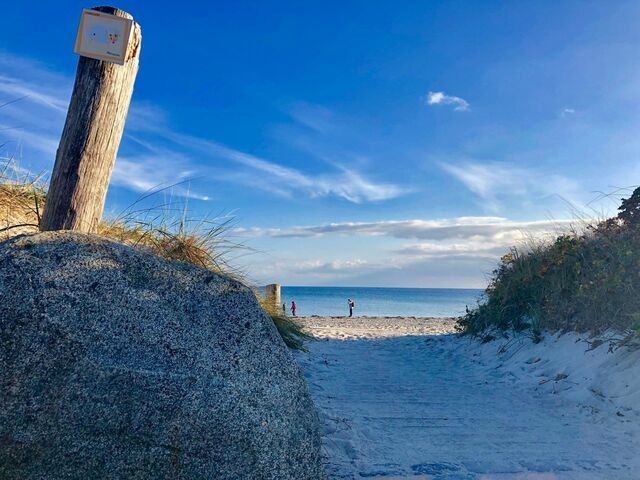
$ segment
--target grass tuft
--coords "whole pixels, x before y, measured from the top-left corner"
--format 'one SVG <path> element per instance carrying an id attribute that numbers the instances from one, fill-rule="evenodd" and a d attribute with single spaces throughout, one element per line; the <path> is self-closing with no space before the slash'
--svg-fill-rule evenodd
<path id="1" fill-rule="evenodd" d="M 22 173 L 11 161 L 0 166 L 0 240 L 23 233 L 37 233 L 41 214 L 45 199 L 46 191 L 39 178 Z"/>
<path id="2" fill-rule="evenodd" d="M 256 295 L 263 309 L 270 317 L 273 321 L 285 344 L 290 348 L 296 350 L 307 351 L 304 342 L 314 338 L 309 334 L 297 323 L 280 310 L 279 306 L 273 306 L 268 304 L 266 300 L 260 293 L 256 292 Z"/>
<path id="3" fill-rule="evenodd" d="M 244 274 L 232 266 L 228 260 L 234 252 L 241 252 L 247 250 L 244 246 L 231 241 L 225 236 L 230 227 L 230 218 L 219 221 L 209 220 L 173 220 L 164 215 L 156 215 L 152 220 L 147 217 L 154 210 L 150 209 L 145 212 L 146 217 L 130 217 L 102 222 L 98 230 L 99 234 L 136 248 L 140 248 L 161 257 L 193 264 L 206 269 L 238 279 L 243 280 Z"/>

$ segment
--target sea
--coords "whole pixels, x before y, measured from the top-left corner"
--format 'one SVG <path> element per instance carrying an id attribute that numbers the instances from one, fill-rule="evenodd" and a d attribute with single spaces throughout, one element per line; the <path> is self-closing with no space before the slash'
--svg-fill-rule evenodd
<path id="1" fill-rule="evenodd" d="M 483 291 L 479 289 L 419 288 L 348 287 L 325 287 L 281 286 L 281 297 L 289 315 L 292 300 L 296 302 L 298 316 L 348 316 L 348 299 L 355 300 L 354 316 L 451 317 L 464 315 L 466 306 L 472 307 L 476 305 Z"/>

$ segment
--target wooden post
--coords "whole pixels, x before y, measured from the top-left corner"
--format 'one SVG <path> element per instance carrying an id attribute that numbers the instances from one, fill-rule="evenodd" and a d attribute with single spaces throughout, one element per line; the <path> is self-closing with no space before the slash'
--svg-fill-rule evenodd
<path id="1" fill-rule="evenodd" d="M 103 213 L 107 190 L 121 139 L 137 73 L 141 46 L 141 30 L 139 25 L 133 21 L 124 65 L 81 56 L 78 63 L 76 77 L 67 117 L 58 150 L 40 227 L 42 231 L 67 229 L 91 233 L 96 232 Z M 96 7 L 92 10 L 132 19 L 132 15 L 113 7 Z"/>
<path id="2" fill-rule="evenodd" d="M 279 313 L 281 310 L 281 284 L 270 284 L 266 286 L 266 297 L 267 303 L 271 309 L 272 307 L 275 313 Z"/>

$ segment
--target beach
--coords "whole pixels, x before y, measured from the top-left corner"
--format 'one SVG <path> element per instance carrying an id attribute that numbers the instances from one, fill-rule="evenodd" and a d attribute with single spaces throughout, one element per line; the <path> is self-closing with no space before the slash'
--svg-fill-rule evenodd
<path id="1" fill-rule="evenodd" d="M 596 347 L 587 336 L 575 334 L 546 334 L 539 344 L 524 336 L 484 343 L 454 334 L 454 320 L 446 318 L 366 317 L 302 317 L 295 320 L 317 339 L 306 343 L 308 351 L 295 354 L 306 379 L 321 421 L 324 460 L 329 478 L 355 479 L 364 478 L 392 479 L 403 478 L 441 480 L 552 480 L 637 479 L 640 468 L 640 387 L 640 352 L 620 348 L 610 353 L 607 343 Z"/>
<path id="2" fill-rule="evenodd" d="M 416 336 L 449 334 L 455 331 L 455 323 L 453 318 L 407 317 L 375 316 L 377 317 L 359 316 L 355 317 L 339 316 L 331 317 L 311 316 L 295 318 L 296 322 L 318 339 L 334 339 L 338 340 L 351 339 L 351 340 L 385 338 L 418 335 Z"/>

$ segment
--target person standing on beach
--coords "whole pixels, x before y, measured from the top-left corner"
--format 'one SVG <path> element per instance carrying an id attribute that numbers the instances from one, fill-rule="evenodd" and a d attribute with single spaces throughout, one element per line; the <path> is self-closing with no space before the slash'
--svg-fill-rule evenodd
<path id="1" fill-rule="evenodd" d="M 296 311 L 297 307 L 295 301 L 292 301 L 291 306 L 291 310 L 293 318 L 294 317 L 296 317 Z"/>
<path id="2" fill-rule="evenodd" d="M 355 306 L 355 302 L 351 299 L 349 297 L 348 301 L 349 311 L 349 317 L 351 318 L 353 315 L 353 309 Z"/>

